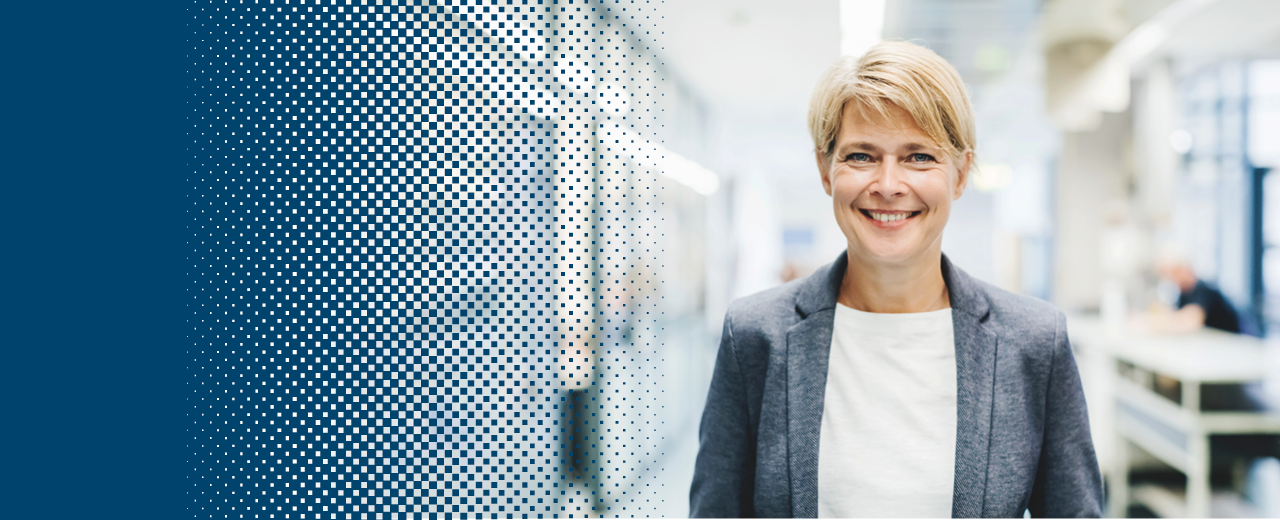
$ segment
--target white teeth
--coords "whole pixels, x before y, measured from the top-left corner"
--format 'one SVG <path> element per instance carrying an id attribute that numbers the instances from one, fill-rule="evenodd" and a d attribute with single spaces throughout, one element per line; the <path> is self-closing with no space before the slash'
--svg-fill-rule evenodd
<path id="1" fill-rule="evenodd" d="M 890 214 L 886 213 L 868 212 L 875 219 L 882 222 L 893 222 L 910 217 L 910 213 L 900 213 Z"/>

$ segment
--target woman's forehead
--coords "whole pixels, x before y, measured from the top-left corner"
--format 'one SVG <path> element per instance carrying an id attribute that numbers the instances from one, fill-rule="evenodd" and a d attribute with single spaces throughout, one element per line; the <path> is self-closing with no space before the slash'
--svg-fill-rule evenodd
<path id="1" fill-rule="evenodd" d="M 907 147 L 912 149 L 927 148 L 940 148 L 928 134 L 924 132 L 906 110 L 893 105 L 885 106 L 886 115 L 873 108 L 850 102 L 843 111 L 841 129 L 836 144 L 838 148 L 856 144 L 865 149 L 869 144 L 878 148 L 889 147 Z"/>

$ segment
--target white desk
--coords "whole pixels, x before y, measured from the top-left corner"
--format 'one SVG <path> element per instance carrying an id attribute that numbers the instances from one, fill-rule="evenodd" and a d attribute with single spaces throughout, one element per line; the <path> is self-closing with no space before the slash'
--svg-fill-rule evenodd
<path id="1" fill-rule="evenodd" d="M 1187 476 L 1185 507 L 1178 512 L 1191 517 L 1210 516 L 1209 436 L 1215 434 L 1280 434 L 1280 413 L 1201 411 L 1200 391 L 1202 383 L 1248 383 L 1264 380 L 1267 368 L 1267 355 L 1262 341 L 1252 337 L 1225 333 L 1209 329 L 1191 334 L 1159 335 L 1107 330 L 1098 319 L 1075 317 L 1068 320 L 1070 338 L 1092 370 L 1094 376 L 1108 380 L 1098 384 L 1114 394 L 1114 431 L 1117 437 L 1108 458 L 1111 462 L 1108 516 L 1123 517 L 1130 501 L 1128 441 L 1133 443 Z M 1117 361 L 1123 361 L 1145 371 L 1157 373 L 1181 381 L 1182 403 L 1177 404 L 1117 374 Z M 1171 510 L 1166 504 L 1160 508 L 1167 513 Z"/>

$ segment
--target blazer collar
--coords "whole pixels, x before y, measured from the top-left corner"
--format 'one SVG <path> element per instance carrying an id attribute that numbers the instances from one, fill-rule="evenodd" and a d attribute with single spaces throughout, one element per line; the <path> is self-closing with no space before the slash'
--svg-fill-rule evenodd
<path id="1" fill-rule="evenodd" d="M 847 265 L 847 253 L 842 253 L 835 262 L 821 268 L 800 284 L 794 306 L 801 320 L 787 331 L 787 397 L 788 459 L 793 517 L 817 517 L 819 439 L 836 302 Z M 998 339 L 985 325 L 991 311 L 984 289 L 943 254 L 941 264 L 942 274 L 950 295 L 957 363 L 957 437 L 952 517 L 981 517 L 983 508 L 992 422 L 996 354 Z"/>
<path id="2" fill-rule="evenodd" d="M 795 298 L 796 312 L 804 319 L 816 312 L 835 308 L 843 278 L 848 265 L 847 252 L 842 252 L 835 261 L 820 268 L 812 275 L 803 280 Z M 953 310 L 965 313 L 971 318 L 985 321 L 989 312 L 989 304 L 984 291 L 978 285 L 967 273 L 952 264 L 946 254 L 941 255 L 941 271 L 950 296 L 949 300 Z"/>
<path id="3" fill-rule="evenodd" d="M 811 315 L 816 312 L 835 308 L 840 288 L 847 265 L 847 252 L 842 252 L 834 262 L 821 267 L 808 277 L 803 280 L 795 298 L 796 310 L 802 319 L 806 319 Z"/>

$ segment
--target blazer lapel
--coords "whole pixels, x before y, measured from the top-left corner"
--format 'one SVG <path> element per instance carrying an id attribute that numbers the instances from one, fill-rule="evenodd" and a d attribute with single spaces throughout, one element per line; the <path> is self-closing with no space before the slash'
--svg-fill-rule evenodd
<path id="1" fill-rule="evenodd" d="M 952 265 L 944 254 L 942 261 L 943 273 L 950 293 L 956 353 L 957 375 L 957 433 L 952 518 L 973 518 L 982 517 L 989 461 L 989 450 L 992 425 L 995 366 L 998 338 L 984 325 L 989 316 L 989 307 L 982 291 L 966 273 Z"/>
<path id="2" fill-rule="evenodd" d="M 836 302 L 847 263 L 847 255 L 843 253 L 836 261 L 808 279 L 797 295 L 796 310 L 802 320 L 787 331 L 786 362 L 788 465 L 793 517 L 817 517 L 818 467 L 821 423 Z M 981 518 L 986 485 L 992 418 L 997 337 L 984 325 L 990 313 L 985 294 L 967 274 L 952 265 L 944 254 L 941 269 L 950 294 L 957 362 L 957 437 L 952 517 Z"/>
<path id="3" fill-rule="evenodd" d="M 819 449 L 819 439 L 828 367 L 829 350 L 833 329 L 833 308 L 815 313 L 789 330 L 787 336 L 787 363 L 788 449 L 792 495 L 792 513 L 794 517 L 807 518 L 816 517 Z"/>
<path id="4" fill-rule="evenodd" d="M 796 310 L 802 320 L 789 329 L 786 336 L 787 426 L 789 476 L 791 492 L 791 517 L 817 517 L 819 441 L 836 301 L 848 259 L 843 253 L 835 262 L 808 279 L 797 295 Z"/>

